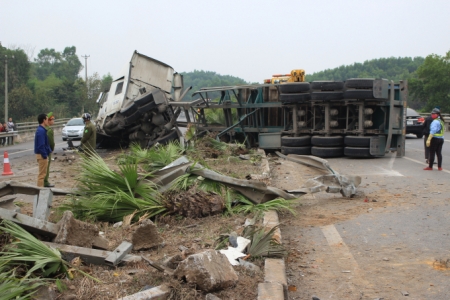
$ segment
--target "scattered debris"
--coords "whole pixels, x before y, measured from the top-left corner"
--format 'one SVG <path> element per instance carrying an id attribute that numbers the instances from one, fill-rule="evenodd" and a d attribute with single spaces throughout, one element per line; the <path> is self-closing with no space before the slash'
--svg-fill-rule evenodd
<path id="1" fill-rule="evenodd" d="M 80 221 L 75 219 L 71 211 L 65 211 L 62 218 L 56 225 L 60 227 L 58 233 L 54 241 L 56 243 L 65 244 L 82 247 L 91 248 L 94 240 L 98 235 L 99 230 L 95 225 Z"/>
<path id="2" fill-rule="evenodd" d="M 108 255 L 105 259 L 105 263 L 110 265 L 113 266 L 117 266 L 128 253 L 132 250 L 133 246 L 130 242 L 123 241 L 119 246 Z"/>
<path id="3" fill-rule="evenodd" d="M 230 264 L 225 255 L 221 254 L 214 250 L 209 250 L 204 252 L 192 255 L 180 263 L 174 274 L 179 279 L 185 279 L 187 283 L 196 285 L 195 286 L 199 289 L 206 292 L 210 292 L 227 288 L 234 286 L 238 280 L 238 276 Z"/>
<path id="4" fill-rule="evenodd" d="M 133 250 L 137 251 L 138 250 L 149 249 L 160 245 L 163 241 L 160 235 L 156 226 L 150 219 L 146 219 L 141 222 L 137 228 L 133 233 L 131 238 L 133 246 Z"/>

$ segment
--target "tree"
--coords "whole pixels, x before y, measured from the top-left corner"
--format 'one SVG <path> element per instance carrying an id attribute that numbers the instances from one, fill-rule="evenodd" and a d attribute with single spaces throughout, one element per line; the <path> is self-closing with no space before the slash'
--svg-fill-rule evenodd
<path id="1" fill-rule="evenodd" d="M 421 102 L 425 104 L 425 109 L 429 111 L 436 106 L 440 106 L 442 111 L 446 112 L 450 112 L 450 50 L 444 57 L 434 54 L 432 54 L 426 57 L 424 63 L 417 69 L 415 78 L 412 78 L 409 82 L 409 92 Z"/>
<path id="2" fill-rule="evenodd" d="M 43 80 L 52 74 L 59 78 L 64 78 L 72 82 L 74 82 L 77 78 L 79 73 L 83 68 L 81 63 L 76 53 L 76 46 L 66 47 L 62 53 L 58 52 L 53 49 L 42 49 L 39 53 L 37 59 L 35 59 L 36 66 L 35 70 L 37 79 Z"/>

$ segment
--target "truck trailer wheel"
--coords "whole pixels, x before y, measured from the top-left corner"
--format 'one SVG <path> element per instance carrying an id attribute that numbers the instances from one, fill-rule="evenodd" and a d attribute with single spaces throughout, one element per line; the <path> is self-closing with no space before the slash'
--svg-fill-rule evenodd
<path id="1" fill-rule="evenodd" d="M 344 99 L 382 99 L 384 100 L 386 98 L 376 98 L 374 95 L 373 90 L 369 89 L 356 89 L 354 90 L 348 90 L 344 92 Z"/>
<path id="2" fill-rule="evenodd" d="M 282 146 L 281 149 L 281 153 L 286 155 L 289 154 L 306 155 L 310 155 L 311 153 L 311 146 L 295 147 L 290 147 Z"/>
<path id="3" fill-rule="evenodd" d="M 374 156 L 370 154 L 370 148 L 368 147 L 345 147 L 344 151 L 344 155 L 346 156 L 353 157 L 372 157 Z"/>
<path id="4" fill-rule="evenodd" d="M 311 99 L 311 95 L 308 93 L 292 93 L 290 94 L 280 94 L 280 102 L 285 103 L 297 103 L 310 100 Z"/>
<path id="5" fill-rule="evenodd" d="M 328 147 L 343 146 L 344 144 L 344 137 L 342 136 L 313 136 L 311 139 L 311 143 L 313 146 Z"/>
<path id="6" fill-rule="evenodd" d="M 345 81 L 345 87 L 348 88 L 352 88 L 369 89 L 373 89 L 374 78 L 353 78 Z"/>
<path id="7" fill-rule="evenodd" d="M 310 83 L 308 82 L 296 82 L 292 83 L 287 83 L 278 85 L 280 94 L 285 93 L 297 93 L 308 92 L 310 89 Z"/>
<path id="8" fill-rule="evenodd" d="M 306 146 L 311 145 L 311 136 L 307 135 L 305 136 L 294 137 L 288 136 L 282 136 L 281 139 L 281 146 L 293 147 Z"/>
<path id="9" fill-rule="evenodd" d="M 344 143 L 346 146 L 353 147 L 370 147 L 370 139 L 372 138 L 365 136 L 345 136 Z"/>
<path id="10" fill-rule="evenodd" d="M 324 158 L 331 157 L 339 157 L 344 155 L 344 147 L 320 147 L 315 146 L 311 147 L 311 153 L 312 155 Z"/>
<path id="11" fill-rule="evenodd" d="M 339 100 L 343 98 L 343 92 L 341 91 L 333 91 L 331 92 L 321 91 L 319 92 L 312 92 L 311 95 L 311 99 L 314 100 Z"/>
<path id="12" fill-rule="evenodd" d="M 329 91 L 342 90 L 344 86 L 344 82 L 340 81 L 314 81 L 312 82 L 311 83 L 311 89 L 314 90 Z"/>

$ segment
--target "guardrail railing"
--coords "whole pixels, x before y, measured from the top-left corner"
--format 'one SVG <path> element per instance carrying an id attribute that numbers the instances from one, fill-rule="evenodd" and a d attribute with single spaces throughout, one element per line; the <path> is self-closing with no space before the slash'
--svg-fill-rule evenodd
<path id="1" fill-rule="evenodd" d="M 38 125 L 36 120 L 36 122 L 30 122 L 16 123 L 16 128 L 18 132 L 23 133 L 21 132 L 26 132 L 35 131 Z M 70 119 L 71 118 L 65 118 L 63 119 L 56 119 L 52 128 L 60 128 L 64 126 Z"/>

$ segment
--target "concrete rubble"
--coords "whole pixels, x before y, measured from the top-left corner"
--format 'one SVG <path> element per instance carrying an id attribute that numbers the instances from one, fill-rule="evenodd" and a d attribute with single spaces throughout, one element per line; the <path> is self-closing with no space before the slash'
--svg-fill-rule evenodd
<path id="1" fill-rule="evenodd" d="M 65 244 L 82 247 L 92 248 L 94 240 L 94 238 L 99 236 L 99 230 L 95 225 L 80 221 L 75 219 L 71 211 L 65 211 L 61 220 L 56 225 L 60 227 L 58 233 L 54 241 L 56 243 Z"/>
<path id="2" fill-rule="evenodd" d="M 226 256 L 214 250 L 209 250 L 204 252 L 191 255 L 186 259 L 180 263 L 174 273 L 174 276 L 179 279 L 185 279 L 187 283 L 196 285 L 195 286 L 199 289 L 206 292 L 211 292 L 231 287 L 235 285 L 238 280 L 238 276 L 229 262 Z"/>
<path id="3" fill-rule="evenodd" d="M 161 237 L 155 224 L 151 220 L 147 219 L 142 221 L 133 233 L 131 239 L 133 246 L 133 250 L 137 251 L 138 250 L 148 249 L 159 246 L 163 241 Z"/>

